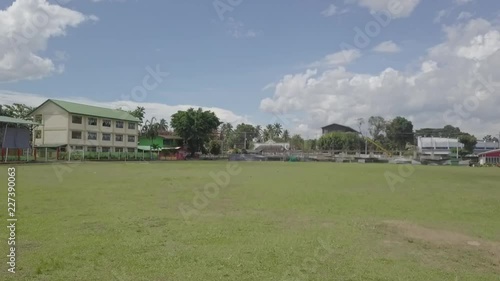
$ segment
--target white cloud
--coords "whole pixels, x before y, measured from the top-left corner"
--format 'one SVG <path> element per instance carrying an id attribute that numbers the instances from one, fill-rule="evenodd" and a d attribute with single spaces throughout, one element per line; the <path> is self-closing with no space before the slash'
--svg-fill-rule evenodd
<path id="1" fill-rule="evenodd" d="M 401 51 L 400 47 L 392 41 L 385 41 L 376 46 L 373 50 L 377 52 L 384 53 L 396 53 Z"/>
<path id="2" fill-rule="evenodd" d="M 356 127 L 356 118 L 379 115 L 389 118 L 399 115 L 405 116 L 413 121 L 416 128 L 427 127 L 441 127 L 447 124 L 458 126 L 462 129 L 480 135 L 497 133 L 499 129 L 498 109 L 500 105 L 500 27 L 482 19 L 475 19 L 463 24 L 446 26 L 443 30 L 446 35 L 444 42 L 429 49 L 420 62 L 420 69 L 413 71 L 400 71 L 389 67 L 377 74 L 351 72 L 342 66 L 322 71 L 307 71 L 300 73 L 287 75 L 277 83 L 273 96 L 263 99 L 260 106 L 261 111 L 292 114 L 303 117 L 300 122 L 295 123 L 295 131 L 306 131 L 312 135 L 319 133 L 322 126 L 335 122 Z"/>
<path id="3" fill-rule="evenodd" d="M 95 20 L 98 18 L 94 16 L 88 17 L 80 13 L 57 5 L 53 5 L 44 0 L 16 0 L 5 10 L 0 10 L 0 82 L 5 82 L 29 79 L 38 79 L 52 74 L 63 68 L 63 65 L 56 66 L 50 58 L 40 56 L 40 53 L 46 50 L 50 38 L 60 36 L 64 36 L 68 27 L 75 27 L 87 20 Z"/>
<path id="4" fill-rule="evenodd" d="M 470 19 L 473 15 L 469 12 L 462 12 L 458 15 L 457 20 L 465 20 Z"/>
<path id="5" fill-rule="evenodd" d="M 234 18 L 230 17 L 227 21 L 228 32 L 232 37 L 237 38 L 248 38 L 255 37 L 259 35 L 259 32 L 251 29 L 247 29 L 243 23 L 239 21 L 236 21 Z"/>
<path id="6" fill-rule="evenodd" d="M 326 9 L 321 12 L 322 15 L 326 17 L 329 17 L 335 15 L 338 11 L 337 7 L 333 4 L 330 4 Z"/>
<path id="7" fill-rule="evenodd" d="M 462 5 L 470 3 L 474 1 L 475 0 L 455 0 L 454 2 L 458 5 Z"/>
<path id="8" fill-rule="evenodd" d="M 0 90 L 0 104 L 23 103 L 30 106 L 38 106 L 50 98 L 65 100 L 72 102 L 82 103 L 90 105 L 112 108 L 118 108 L 120 107 L 125 110 L 132 110 L 139 106 L 145 107 L 146 111 L 146 118 L 149 119 L 155 116 L 157 119 L 164 118 L 169 121 L 171 116 L 179 110 L 186 110 L 191 107 L 196 108 L 200 107 L 204 110 L 209 110 L 214 112 L 218 116 L 221 121 L 231 123 L 235 125 L 243 122 L 250 123 L 247 117 L 241 116 L 229 110 L 215 107 L 207 107 L 195 105 L 170 105 L 158 103 L 146 102 L 135 102 L 126 100 L 122 101 L 102 102 L 97 102 L 87 98 L 67 98 L 49 97 L 41 95 Z"/>
<path id="9" fill-rule="evenodd" d="M 345 50 L 341 51 L 325 56 L 322 60 L 314 62 L 307 67 L 313 68 L 324 67 L 330 67 L 343 65 L 347 65 L 359 58 L 361 57 L 361 53 L 359 50 L 355 49 L 348 49 L 350 50 Z"/>
<path id="10" fill-rule="evenodd" d="M 391 14 L 393 18 L 399 18 L 408 17 L 414 10 L 420 2 L 420 0 L 359 0 L 347 0 L 347 2 L 355 3 L 362 7 L 368 8 L 372 13 L 379 12 L 383 12 L 387 13 L 387 12 Z"/>
<path id="11" fill-rule="evenodd" d="M 435 23 L 440 23 L 442 19 L 449 16 L 451 11 L 450 9 L 446 9 L 444 10 L 440 10 L 437 14 L 433 21 Z"/>

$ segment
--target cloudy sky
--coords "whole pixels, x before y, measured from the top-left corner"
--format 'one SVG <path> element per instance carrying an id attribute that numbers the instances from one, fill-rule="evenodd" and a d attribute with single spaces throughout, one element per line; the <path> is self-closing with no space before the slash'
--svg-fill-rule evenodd
<path id="1" fill-rule="evenodd" d="M 416 128 L 454 125 L 480 136 L 500 133 L 500 0 L 309 0 L 231 0 L 187 1 L 87 0 L 0 0 L 0 103 L 21 102 L 36 106 L 49 97 L 112 107 L 132 108 L 138 105 L 145 106 L 149 115 L 167 119 L 178 110 L 194 106 L 212 110 L 225 122 L 263 124 L 280 122 L 293 132 L 312 138 L 320 133 L 320 127 L 334 122 L 357 127 L 356 120 L 376 115 L 387 117 L 404 116 L 412 120 Z"/>

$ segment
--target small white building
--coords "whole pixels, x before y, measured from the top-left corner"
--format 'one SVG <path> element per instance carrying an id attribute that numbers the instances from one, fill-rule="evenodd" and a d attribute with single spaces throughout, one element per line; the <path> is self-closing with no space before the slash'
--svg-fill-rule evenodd
<path id="1" fill-rule="evenodd" d="M 52 99 L 49 99 L 34 110 L 31 114 L 35 122 L 43 124 L 35 128 L 33 135 L 33 143 L 35 147 L 46 147 L 59 148 L 63 151 L 76 150 L 81 150 L 91 152 L 136 152 L 138 143 L 139 127 L 139 119 L 133 116 L 126 111 L 99 107 Z"/>
<path id="2" fill-rule="evenodd" d="M 442 156 L 449 155 L 451 149 L 462 148 L 464 147 L 463 144 L 458 141 L 458 139 L 445 138 L 435 137 L 418 137 L 418 154 L 426 156 Z"/>
<path id="3" fill-rule="evenodd" d="M 272 141 L 274 140 L 269 140 L 269 141 L 262 143 L 255 143 L 254 146 L 254 150 L 258 152 L 265 152 L 269 151 L 276 152 L 287 151 L 291 148 L 289 143 L 279 143 Z"/>

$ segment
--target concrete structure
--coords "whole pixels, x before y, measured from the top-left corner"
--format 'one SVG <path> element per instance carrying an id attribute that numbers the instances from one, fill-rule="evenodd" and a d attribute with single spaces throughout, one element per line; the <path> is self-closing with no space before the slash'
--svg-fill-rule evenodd
<path id="1" fill-rule="evenodd" d="M 49 99 L 33 111 L 30 115 L 33 116 L 35 122 L 43 124 L 34 130 L 33 137 L 33 142 L 35 147 L 46 147 L 59 148 L 63 151 L 76 150 L 82 150 L 90 152 L 137 152 L 139 130 L 138 125 L 140 120 L 126 111 L 99 107 L 63 101 L 59 100 Z"/>
<path id="2" fill-rule="evenodd" d="M 322 135 L 324 135 L 333 132 L 347 132 L 360 133 L 355 130 L 349 127 L 334 123 L 323 127 L 322 128 Z"/>
<path id="3" fill-rule="evenodd" d="M 459 148 L 463 148 L 463 144 L 459 143 L 457 139 L 450 138 L 428 137 L 418 137 L 418 154 L 428 156 L 432 155 L 437 156 L 442 156 L 449 155 L 451 149 Z M 474 149 L 474 154 L 478 154 L 500 148 L 498 142 L 492 142 L 478 141 Z"/>
<path id="4" fill-rule="evenodd" d="M 255 142 L 253 151 L 257 153 L 272 153 L 288 151 L 290 148 L 290 144 L 288 143 L 277 143 L 271 140 L 270 140 L 264 143 L 256 143 Z"/>

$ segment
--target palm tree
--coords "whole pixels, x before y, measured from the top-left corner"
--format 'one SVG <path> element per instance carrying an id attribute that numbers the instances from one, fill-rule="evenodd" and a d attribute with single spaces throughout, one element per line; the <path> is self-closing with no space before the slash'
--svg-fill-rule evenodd
<path id="1" fill-rule="evenodd" d="M 267 135 L 266 140 L 266 141 L 269 140 L 273 140 L 275 137 L 275 127 L 273 125 L 269 124 L 266 127 L 266 128 L 264 132 Z"/>
<path id="2" fill-rule="evenodd" d="M 274 126 L 274 129 L 275 137 L 280 137 L 283 131 L 282 129 L 283 129 L 282 125 L 280 123 L 276 123 L 272 126 Z"/>
<path id="3" fill-rule="evenodd" d="M 162 118 L 159 123 L 159 131 L 163 133 L 169 132 L 168 131 L 169 127 L 168 122 L 164 119 Z"/>
<path id="4" fill-rule="evenodd" d="M 157 122 L 155 117 L 152 117 L 151 120 L 147 120 L 144 124 L 141 129 L 141 135 L 147 137 L 151 140 L 150 145 L 150 157 L 152 160 L 152 150 L 156 147 L 154 144 L 154 139 L 158 136 L 161 129 L 161 124 Z M 159 150 L 158 153 L 159 155 Z"/>
<path id="5" fill-rule="evenodd" d="M 229 142 L 231 139 L 232 134 L 233 132 L 233 128 L 232 124 L 228 123 L 223 123 L 220 130 L 220 138 L 224 141 L 222 142 L 224 147 L 223 149 L 226 148 L 226 150 L 229 146 Z"/>
<path id="6" fill-rule="evenodd" d="M 290 136 L 289 131 L 285 129 L 283 132 L 283 133 L 282 137 L 285 142 L 288 142 L 290 140 Z"/>

